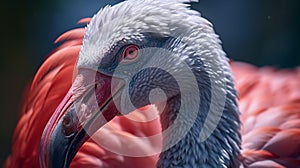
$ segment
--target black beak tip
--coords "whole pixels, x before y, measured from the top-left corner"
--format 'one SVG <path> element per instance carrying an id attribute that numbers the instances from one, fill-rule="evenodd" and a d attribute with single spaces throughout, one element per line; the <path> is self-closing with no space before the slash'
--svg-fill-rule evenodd
<path id="1" fill-rule="evenodd" d="M 69 166 L 67 162 L 67 157 L 70 140 L 70 137 L 67 137 L 63 135 L 61 127 L 61 123 L 59 123 L 53 133 L 50 141 L 49 148 L 49 154 L 48 161 L 49 165 L 48 166 L 52 168 L 64 168 Z M 70 160 L 69 164 L 71 162 Z"/>
<path id="2" fill-rule="evenodd" d="M 69 135 L 64 135 L 66 134 L 62 131 L 64 130 L 62 127 L 62 122 L 59 122 L 52 135 L 52 138 L 49 145 L 49 155 L 48 159 L 49 167 L 54 168 L 68 168 L 76 154 L 82 145 L 89 137 L 86 133 L 84 129 L 80 130 L 76 130 L 76 131 Z"/>

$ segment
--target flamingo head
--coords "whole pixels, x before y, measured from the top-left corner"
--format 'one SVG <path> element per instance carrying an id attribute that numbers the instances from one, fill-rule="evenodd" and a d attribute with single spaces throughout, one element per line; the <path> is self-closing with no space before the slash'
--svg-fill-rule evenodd
<path id="1" fill-rule="evenodd" d="M 68 167 L 76 153 L 84 142 L 98 129 L 117 115 L 125 115 L 136 109 L 151 104 L 158 104 L 169 100 L 175 97 L 186 97 L 189 103 L 199 98 L 198 93 L 202 81 L 205 90 L 205 84 L 215 82 L 225 82 L 226 78 L 219 78 L 221 73 L 229 70 L 227 59 L 220 45 L 220 41 L 212 29 L 212 25 L 197 12 L 188 8 L 186 2 L 192 2 L 188 0 L 146 0 L 142 1 L 134 0 L 128 0 L 113 6 L 107 6 L 99 11 L 92 19 L 87 27 L 77 65 L 77 71 L 74 76 L 74 81 L 69 91 L 49 121 L 43 133 L 40 148 L 40 161 L 41 167 Z M 199 77 L 203 74 L 211 75 L 208 81 Z M 194 107 L 197 112 L 199 103 Z"/>

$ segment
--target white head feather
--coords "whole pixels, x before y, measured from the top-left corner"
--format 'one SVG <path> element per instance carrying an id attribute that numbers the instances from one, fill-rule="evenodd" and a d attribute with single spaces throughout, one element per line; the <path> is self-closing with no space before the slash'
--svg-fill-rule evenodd
<path id="1" fill-rule="evenodd" d="M 83 67 L 96 69 L 104 54 L 104 53 L 113 48 L 115 42 L 128 38 L 134 37 L 137 38 L 144 32 L 152 32 L 174 37 L 181 38 L 181 40 L 192 44 L 194 50 L 199 51 L 205 51 L 208 45 L 216 48 L 217 53 L 216 54 L 223 57 L 225 55 L 219 45 L 220 41 L 214 31 L 210 22 L 200 16 L 200 13 L 194 10 L 189 9 L 189 4 L 184 3 L 197 2 L 197 0 L 128 0 L 113 6 L 107 6 L 100 10 L 92 19 L 86 29 L 86 33 L 83 42 L 83 46 L 81 50 L 78 62 L 78 67 Z M 201 43 L 205 45 L 196 45 Z"/>

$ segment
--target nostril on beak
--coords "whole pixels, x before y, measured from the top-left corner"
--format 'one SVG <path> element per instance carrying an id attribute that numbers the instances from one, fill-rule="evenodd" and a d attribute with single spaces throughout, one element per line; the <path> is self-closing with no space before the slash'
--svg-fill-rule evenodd
<path id="1" fill-rule="evenodd" d="M 78 119 L 76 115 L 74 115 L 74 108 L 72 108 L 71 111 L 64 116 L 62 122 L 62 133 L 67 137 L 72 136 L 75 132 L 77 129 L 78 123 Z"/>

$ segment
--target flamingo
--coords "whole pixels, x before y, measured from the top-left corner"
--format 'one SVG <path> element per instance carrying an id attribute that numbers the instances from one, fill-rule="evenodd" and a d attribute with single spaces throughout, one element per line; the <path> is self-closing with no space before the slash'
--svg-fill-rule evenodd
<path id="1" fill-rule="evenodd" d="M 229 62 L 213 29 L 212 24 L 195 11 L 190 9 L 188 3 L 193 0 L 128 0 L 113 6 L 108 6 L 102 9 L 92 18 L 81 19 L 78 23 L 88 23 L 87 28 L 79 28 L 66 32 L 55 41 L 63 43 L 47 59 L 39 69 L 26 93 L 26 97 L 19 121 L 14 133 L 12 151 L 5 163 L 4 167 L 155 167 L 299 167 L 300 163 L 300 78 L 300 69 L 280 70 L 270 67 L 258 68 L 247 63 Z"/>

